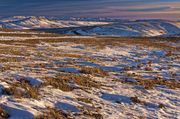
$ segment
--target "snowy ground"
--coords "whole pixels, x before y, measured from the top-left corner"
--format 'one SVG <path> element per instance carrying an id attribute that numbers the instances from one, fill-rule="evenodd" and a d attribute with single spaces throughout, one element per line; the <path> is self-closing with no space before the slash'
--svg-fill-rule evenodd
<path id="1" fill-rule="evenodd" d="M 76 36 L 45 36 L 34 33 L 32 37 L 28 36 L 23 36 L 15 34 L 17 35 L 1 36 L 0 40 L 0 118 L 18 119 L 47 118 L 69 118 L 106 119 L 142 119 L 146 118 L 151 119 L 176 119 L 180 118 L 180 63 L 180 54 L 179 50 L 180 46 L 180 42 L 178 38 L 170 40 L 172 39 L 120 38 L 112 38 Z"/>

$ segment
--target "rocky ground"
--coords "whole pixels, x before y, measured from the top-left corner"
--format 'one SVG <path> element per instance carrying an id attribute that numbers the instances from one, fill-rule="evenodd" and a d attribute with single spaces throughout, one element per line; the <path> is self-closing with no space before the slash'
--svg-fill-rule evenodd
<path id="1" fill-rule="evenodd" d="M 146 119 L 176 119 L 180 118 L 180 62 L 180 40 L 177 38 L 125 38 L 85 36 L 65 36 L 54 34 L 30 32 L 31 31 L 10 31 L 1 29 L 0 35 L 0 118 L 19 119 L 30 119 L 34 118 L 41 119 L 50 119 L 54 118 L 59 119 L 87 119 Z"/>

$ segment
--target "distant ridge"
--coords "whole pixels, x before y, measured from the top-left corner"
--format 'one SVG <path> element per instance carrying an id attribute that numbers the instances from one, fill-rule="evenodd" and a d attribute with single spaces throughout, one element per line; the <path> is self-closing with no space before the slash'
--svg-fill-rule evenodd
<path id="1" fill-rule="evenodd" d="M 67 19 L 59 19 L 54 17 L 36 16 L 16 16 L 12 17 L 1 17 L 0 20 L 0 27 L 4 28 L 21 29 L 39 29 L 44 30 L 48 33 L 48 30 L 58 33 L 68 34 L 89 35 L 95 35 L 116 36 L 148 36 L 146 37 L 155 36 L 172 36 L 179 37 L 180 31 L 180 21 L 160 20 L 125 20 L 113 19 L 109 20 L 103 19 L 102 21 L 102 18 L 97 19 L 83 18 L 85 19 L 72 18 L 68 20 Z"/>

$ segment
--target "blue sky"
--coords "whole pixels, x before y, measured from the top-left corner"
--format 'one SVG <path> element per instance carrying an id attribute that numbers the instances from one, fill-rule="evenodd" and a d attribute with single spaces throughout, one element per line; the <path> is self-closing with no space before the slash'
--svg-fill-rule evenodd
<path id="1" fill-rule="evenodd" d="M 180 17 L 180 0 L 0 0 L 0 16 L 8 16 L 21 15 L 25 15 L 29 16 L 30 15 L 34 16 L 38 15 L 53 16 L 79 16 L 84 17 L 89 16 L 93 17 L 102 16 L 111 16 L 115 17 L 134 18 L 165 18 L 169 17 L 173 19 L 179 19 Z"/>

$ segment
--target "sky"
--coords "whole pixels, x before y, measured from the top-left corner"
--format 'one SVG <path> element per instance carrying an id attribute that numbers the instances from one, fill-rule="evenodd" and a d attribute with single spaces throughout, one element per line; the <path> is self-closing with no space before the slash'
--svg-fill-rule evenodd
<path id="1" fill-rule="evenodd" d="M 64 16 L 85 17 L 104 17 L 108 16 L 112 17 L 133 18 L 163 18 L 176 19 L 180 19 L 180 0 L 0 0 L 0 16 Z"/>

